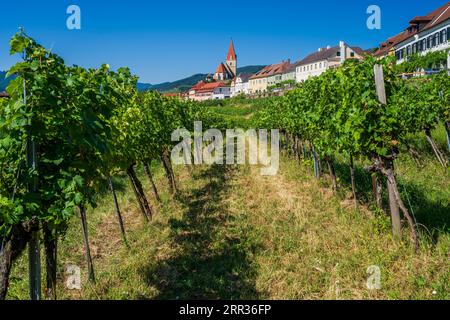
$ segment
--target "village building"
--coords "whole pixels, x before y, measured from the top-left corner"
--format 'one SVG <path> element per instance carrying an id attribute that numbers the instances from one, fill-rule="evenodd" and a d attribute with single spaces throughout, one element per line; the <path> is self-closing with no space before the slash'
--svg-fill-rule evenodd
<path id="1" fill-rule="evenodd" d="M 402 63 L 409 57 L 415 54 L 419 54 L 424 55 L 430 52 L 445 50 L 450 49 L 450 2 L 449 2 L 425 16 L 418 16 L 413 18 L 409 23 L 408 28 L 399 34 L 389 39 L 381 44 L 375 55 L 379 57 L 390 55 L 395 55 L 397 59 L 398 63 Z"/>
<path id="2" fill-rule="evenodd" d="M 295 63 L 290 65 L 282 75 L 282 82 L 292 81 L 296 81 L 296 68 L 299 64 L 299 62 L 297 62 Z"/>
<path id="3" fill-rule="evenodd" d="M 296 82 L 305 82 L 308 78 L 318 76 L 325 72 L 329 69 L 338 67 L 344 63 L 348 59 L 362 59 L 364 55 L 364 51 L 358 47 L 350 47 L 345 42 L 341 41 L 339 45 L 334 47 L 319 48 L 318 51 L 309 55 L 298 64 L 296 68 Z"/>
<path id="4" fill-rule="evenodd" d="M 230 85 L 224 84 L 226 83 L 222 83 L 216 87 L 213 92 L 213 99 L 216 100 L 220 100 L 227 99 L 231 98 L 231 89 Z"/>
<path id="5" fill-rule="evenodd" d="M 256 94 L 268 92 L 268 88 L 276 85 L 282 82 L 282 76 L 284 72 L 289 69 L 290 65 L 291 65 L 289 60 L 276 64 L 267 66 L 260 71 L 254 75 L 249 79 L 249 94 Z"/>
<path id="6" fill-rule="evenodd" d="M 199 89 L 201 89 L 202 86 L 206 84 L 204 81 L 199 81 L 197 84 L 190 89 L 189 88 L 188 96 L 189 100 L 197 100 L 196 98 L 196 94 Z"/>
<path id="7" fill-rule="evenodd" d="M 233 79 L 233 80 L 231 84 L 231 96 L 233 97 L 242 94 L 246 95 L 249 94 L 249 80 L 252 75 L 253 74 L 246 73 L 242 73 Z"/>
<path id="8" fill-rule="evenodd" d="M 222 81 L 207 83 L 201 81 L 189 90 L 189 100 L 199 101 L 212 100 L 227 99 L 231 97 L 231 89 L 229 85 Z"/>

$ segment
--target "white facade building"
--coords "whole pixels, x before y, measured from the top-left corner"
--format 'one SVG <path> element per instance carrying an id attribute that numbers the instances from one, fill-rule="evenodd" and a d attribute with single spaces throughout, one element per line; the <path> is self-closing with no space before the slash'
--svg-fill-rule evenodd
<path id="1" fill-rule="evenodd" d="M 412 55 L 417 54 L 425 55 L 430 52 L 439 51 L 450 49 L 450 18 L 440 23 L 429 28 L 423 29 L 411 37 L 397 44 L 395 52 L 398 62 L 399 63 L 404 62 L 406 58 Z M 450 10 L 450 3 L 447 10 Z"/>
<path id="2" fill-rule="evenodd" d="M 329 69 L 340 66 L 346 59 L 362 59 L 363 54 L 363 50 L 357 47 L 351 47 L 341 41 L 339 45 L 340 46 L 321 48 L 316 52 L 308 56 L 299 63 L 296 68 L 296 82 L 305 82 L 308 78 L 318 76 L 320 75 Z"/>
<path id="3" fill-rule="evenodd" d="M 253 74 L 248 74 L 242 73 L 233 79 L 233 80 L 231 84 L 231 95 L 232 97 L 237 96 L 241 94 L 248 95 L 249 93 L 249 80 L 252 75 Z"/>
<path id="4" fill-rule="evenodd" d="M 414 17 L 409 23 L 409 25 L 405 30 L 383 42 L 375 53 L 375 56 L 379 57 L 391 55 L 395 55 L 397 59 L 398 63 L 402 63 L 410 57 L 417 54 L 424 55 L 430 52 L 445 50 L 450 49 L 450 2 L 447 3 L 426 15 Z"/>
<path id="5" fill-rule="evenodd" d="M 217 100 L 227 99 L 231 98 L 231 87 L 229 86 L 221 86 L 214 89 L 212 99 Z"/>

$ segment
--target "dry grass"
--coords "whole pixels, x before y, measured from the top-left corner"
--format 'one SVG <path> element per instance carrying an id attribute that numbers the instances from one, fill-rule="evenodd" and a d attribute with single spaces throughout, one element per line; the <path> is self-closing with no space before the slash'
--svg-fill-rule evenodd
<path id="1" fill-rule="evenodd" d="M 444 234 L 434 244 L 424 243 L 419 254 L 415 254 L 407 239 L 401 242 L 392 240 L 388 218 L 371 214 L 367 208 L 354 209 L 351 200 L 334 196 L 330 189 L 314 179 L 306 167 L 297 165 L 293 160 L 283 158 L 279 175 L 272 177 L 261 177 L 257 167 L 205 166 L 196 168 L 192 177 L 183 169 L 176 170 L 183 191 L 176 200 L 168 195 L 166 183 L 161 168 L 157 169 L 156 179 L 161 191 L 163 202 L 152 222 L 146 226 L 136 206 L 133 195 L 127 186 L 120 194 L 119 200 L 123 211 L 130 249 L 122 244 L 109 195 L 105 195 L 97 209 L 89 211 L 89 222 L 97 283 L 91 286 L 85 279 L 84 251 L 78 220 L 74 219 L 73 223 L 60 247 L 59 264 L 59 297 L 63 299 L 184 299 L 188 298 L 265 299 L 449 299 L 449 236 Z M 26 298 L 26 257 L 22 257 L 14 269 L 10 298 Z M 64 288 L 64 267 L 68 264 L 76 264 L 82 267 L 83 287 L 81 291 L 69 291 Z M 381 270 L 381 290 L 367 290 L 367 267 L 377 265 Z M 155 205 L 152 195 L 148 191 L 148 196 Z M 146 190 L 150 190 L 143 176 Z"/>
<path id="2" fill-rule="evenodd" d="M 320 183 L 312 178 L 305 168 L 299 167 L 291 160 L 282 161 L 281 175 L 273 177 L 262 177 L 257 174 L 254 168 L 250 168 L 244 176 L 241 186 L 242 195 L 252 194 L 251 202 L 243 204 L 242 210 L 246 212 L 251 224 L 257 227 L 258 238 L 262 239 L 264 252 L 256 257 L 259 268 L 257 286 L 258 291 L 264 293 L 264 298 L 277 299 L 386 299 L 449 298 L 449 264 L 448 237 L 443 236 L 435 246 L 423 245 L 421 253 L 415 254 L 407 240 L 399 243 L 391 238 L 388 220 L 383 227 L 379 221 L 385 217 L 374 217 L 364 206 L 357 212 L 348 199 L 341 200 L 334 196 L 329 189 L 322 188 Z M 366 288 L 367 276 L 366 269 L 372 265 L 378 265 L 381 270 L 381 290 L 371 291 Z"/>

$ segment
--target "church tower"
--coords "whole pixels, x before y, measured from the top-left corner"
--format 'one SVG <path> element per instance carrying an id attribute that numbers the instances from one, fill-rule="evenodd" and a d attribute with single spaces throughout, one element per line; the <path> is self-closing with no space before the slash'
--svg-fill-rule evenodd
<path id="1" fill-rule="evenodd" d="M 234 47 L 233 41 L 231 38 L 229 50 L 227 56 L 226 63 L 229 68 L 233 73 L 233 77 L 237 76 L 237 58 Z"/>

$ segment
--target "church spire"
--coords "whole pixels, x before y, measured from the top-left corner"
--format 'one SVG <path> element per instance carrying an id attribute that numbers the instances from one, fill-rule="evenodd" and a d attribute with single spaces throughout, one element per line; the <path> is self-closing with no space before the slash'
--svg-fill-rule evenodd
<path id="1" fill-rule="evenodd" d="M 237 61 L 236 56 L 234 48 L 233 40 L 231 38 L 230 43 L 230 45 L 229 50 L 227 56 L 227 61 Z"/>

